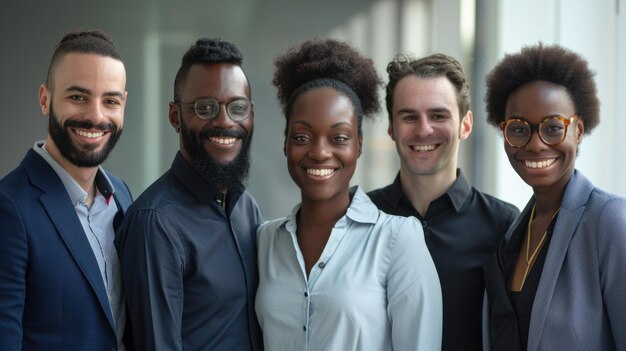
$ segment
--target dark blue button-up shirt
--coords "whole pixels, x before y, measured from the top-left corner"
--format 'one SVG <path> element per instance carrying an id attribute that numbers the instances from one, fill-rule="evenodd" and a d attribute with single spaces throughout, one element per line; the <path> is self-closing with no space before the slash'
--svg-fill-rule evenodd
<path id="1" fill-rule="evenodd" d="M 244 190 L 230 191 L 225 198 L 199 176 L 179 152 L 169 171 L 149 187 L 131 206 L 118 233 L 124 285 L 128 303 L 134 341 L 138 350 L 258 350 L 263 346 L 253 304 L 258 278 L 256 263 L 256 228 L 262 219 L 259 208 L 252 196 Z M 222 206 L 225 199 L 226 207 Z"/>

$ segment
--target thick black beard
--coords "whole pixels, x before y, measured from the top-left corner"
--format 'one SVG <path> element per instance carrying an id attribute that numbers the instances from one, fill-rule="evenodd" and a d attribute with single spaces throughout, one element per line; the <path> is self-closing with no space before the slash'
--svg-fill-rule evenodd
<path id="1" fill-rule="evenodd" d="M 223 190 L 230 191 L 242 187 L 247 179 L 250 166 L 250 156 L 251 134 L 236 130 L 222 130 L 208 129 L 204 130 L 196 137 L 188 130 L 183 120 L 181 118 L 181 134 L 183 146 L 190 158 L 192 166 L 200 176 L 203 179 L 217 190 Z M 207 153 L 199 140 L 208 138 L 211 136 L 231 136 L 243 139 L 243 145 L 238 155 L 230 162 L 225 164 L 220 162 Z"/>
<path id="2" fill-rule="evenodd" d="M 50 107 L 48 132 L 63 157 L 70 161 L 74 166 L 89 168 L 98 166 L 106 160 L 122 133 L 122 129 L 118 129 L 114 124 L 108 124 L 102 123 L 97 126 L 90 122 L 86 121 L 67 120 L 62 127 L 55 114 L 52 105 Z M 104 131 L 109 131 L 111 135 L 109 139 L 100 152 L 94 152 L 92 147 L 88 146 L 83 149 L 76 147 L 72 142 L 69 132 L 69 128 L 82 128 L 89 129 L 93 128 Z"/>

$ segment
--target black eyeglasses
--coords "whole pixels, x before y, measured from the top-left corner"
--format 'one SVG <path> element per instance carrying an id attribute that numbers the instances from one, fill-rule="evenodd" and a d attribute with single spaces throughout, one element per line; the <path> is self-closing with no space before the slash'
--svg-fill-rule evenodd
<path id="1" fill-rule="evenodd" d="M 506 142 L 511 146 L 515 148 L 521 148 L 528 144 L 531 138 L 533 130 L 537 130 L 540 138 L 545 144 L 553 146 L 559 144 L 565 139 L 569 125 L 573 122 L 577 115 L 575 114 L 568 118 L 560 116 L 545 117 L 539 125 L 531 124 L 524 119 L 514 118 L 501 122 L 500 127 L 504 135 Z"/>
<path id="2" fill-rule="evenodd" d="M 240 98 L 229 101 L 220 102 L 212 98 L 200 98 L 193 102 L 187 103 L 176 102 L 179 106 L 188 108 L 192 107 L 198 117 L 204 120 L 209 120 L 213 119 L 219 115 L 220 108 L 222 104 L 226 104 L 226 111 L 228 116 L 235 121 L 242 121 L 248 118 L 253 108 L 253 103 L 246 99 Z"/>

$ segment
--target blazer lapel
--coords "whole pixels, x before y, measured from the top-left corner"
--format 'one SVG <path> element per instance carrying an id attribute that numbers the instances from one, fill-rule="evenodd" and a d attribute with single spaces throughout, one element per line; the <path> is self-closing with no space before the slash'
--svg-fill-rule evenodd
<path id="1" fill-rule="evenodd" d="M 552 235 L 539 284 L 533 304 L 529 329 L 528 346 L 528 351 L 533 351 L 537 350 L 556 284 L 571 240 L 577 228 L 586 206 L 586 202 L 594 186 L 581 174 L 575 171 L 567 186 L 561 205 L 560 211 Z"/>
<path id="2" fill-rule="evenodd" d="M 110 324 L 114 329 L 114 324 L 108 299 L 97 262 L 66 190 L 58 176 L 47 163 L 38 155 L 34 151 L 30 150 L 22 164 L 29 176 L 33 185 L 37 186 L 43 193 L 40 200 L 63 241 L 82 272 L 93 289 L 104 312 Z"/>
<path id="3" fill-rule="evenodd" d="M 118 209 L 118 211 L 114 219 L 113 225 L 116 232 L 123 220 L 125 212 L 132 202 L 132 197 L 125 183 L 118 178 L 112 175 L 107 173 L 107 175 L 112 183 L 115 190 L 113 197 L 115 204 Z M 117 234 L 116 236 L 115 244 L 118 249 L 118 245 Z"/>

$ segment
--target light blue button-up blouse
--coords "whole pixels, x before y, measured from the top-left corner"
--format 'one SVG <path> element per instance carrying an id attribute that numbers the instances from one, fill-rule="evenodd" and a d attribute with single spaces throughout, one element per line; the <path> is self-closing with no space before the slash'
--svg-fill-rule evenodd
<path id="1" fill-rule="evenodd" d="M 379 210 L 361 189 L 357 188 L 346 214 L 335 225 L 320 257 L 307 278 L 303 258 L 296 237 L 296 216 L 301 205 L 296 206 L 288 217 L 264 223 L 258 230 L 258 265 L 260 277 L 256 300 L 256 311 L 262 329 L 266 351 L 295 350 L 317 351 L 340 350 L 440 350 L 442 330 L 442 301 L 440 284 L 434 264 L 424 242 L 422 227 L 414 217 L 391 216 Z"/>

